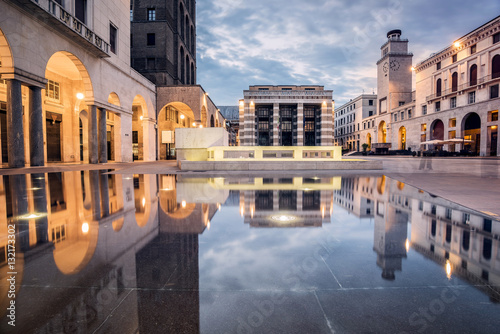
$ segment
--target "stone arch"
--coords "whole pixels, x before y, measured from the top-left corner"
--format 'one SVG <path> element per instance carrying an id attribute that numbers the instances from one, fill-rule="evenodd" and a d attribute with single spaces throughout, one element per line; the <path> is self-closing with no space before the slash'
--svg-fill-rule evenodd
<path id="1" fill-rule="evenodd" d="M 211 115 L 210 123 L 210 127 L 215 127 L 215 122 L 214 117 L 215 116 Z"/>
<path id="2" fill-rule="evenodd" d="M 0 28 L 0 59 L 2 68 L 13 68 L 14 66 L 14 60 L 12 55 L 12 51 L 9 43 L 5 35 L 4 35 L 2 30 Z"/>
<path id="3" fill-rule="evenodd" d="M 119 107 L 121 106 L 120 100 L 118 95 L 114 92 L 111 92 L 108 96 L 108 103 L 115 105 Z"/>
<path id="4" fill-rule="evenodd" d="M 187 14 L 185 17 L 185 34 L 186 32 L 185 39 L 185 44 L 189 49 L 189 42 L 190 38 L 189 33 L 189 19 Z"/>
<path id="5" fill-rule="evenodd" d="M 444 140 L 444 123 L 439 119 L 437 119 L 433 121 L 430 128 L 430 134 L 431 140 Z"/>
<path id="6" fill-rule="evenodd" d="M 194 50 L 195 48 L 195 40 L 194 31 L 194 27 L 195 26 L 191 25 L 191 49 L 193 54 L 195 54 Z"/>
<path id="7" fill-rule="evenodd" d="M 72 62 L 76 69 L 79 73 L 83 82 L 84 88 L 84 92 L 83 92 L 85 100 L 94 100 L 94 93 L 92 84 L 89 73 L 86 68 L 82 62 L 78 57 L 71 53 L 66 51 L 58 51 L 51 56 L 48 61 L 46 67 L 46 77 L 47 75 L 47 69 L 53 65 L 57 72 L 64 71 L 65 69 L 70 70 L 67 60 L 68 59 Z"/>
<path id="8" fill-rule="evenodd" d="M 479 115 L 474 112 L 470 112 L 464 116 L 462 121 L 461 128 L 463 134 L 463 138 L 467 140 L 472 140 L 472 142 L 464 144 L 464 148 L 472 151 L 473 153 L 478 154 L 480 153 L 481 129 L 481 119 Z"/>
<path id="9" fill-rule="evenodd" d="M 372 140 L 371 135 L 370 133 L 367 133 L 366 138 L 366 144 L 368 145 L 367 150 L 370 151 L 371 149 Z"/>
<path id="10" fill-rule="evenodd" d="M 158 155 L 160 160 L 167 160 L 176 158 L 175 143 L 175 129 L 180 128 L 192 127 L 192 123 L 195 122 L 196 118 L 192 109 L 190 106 L 182 102 L 177 101 L 169 103 L 160 110 L 157 121 L 158 129 Z"/>
<path id="11" fill-rule="evenodd" d="M 45 67 L 45 78 L 48 79 L 48 85 L 42 98 L 44 102 L 51 102 L 56 106 L 50 108 L 44 112 L 44 131 L 45 143 L 44 148 L 46 156 L 46 161 L 62 162 L 71 161 L 81 161 L 81 153 L 82 146 L 87 146 L 90 139 L 86 136 L 86 142 L 82 145 L 80 136 L 81 126 L 84 127 L 88 117 L 81 119 L 81 111 L 87 109 L 86 101 L 93 101 L 94 97 L 93 89 L 89 74 L 82 62 L 74 54 L 64 51 L 56 51 L 48 60 Z M 66 138 L 72 138 L 70 142 L 63 142 Z"/>
<path id="12" fill-rule="evenodd" d="M 403 126 L 399 128 L 398 135 L 398 148 L 401 150 L 406 150 L 406 130 L 407 129 Z"/>
<path id="13" fill-rule="evenodd" d="M 441 96 L 442 90 L 442 82 L 440 78 L 438 80 L 437 78 L 436 85 L 436 96 Z"/>
<path id="14" fill-rule="evenodd" d="M 377 178 L 377 190 L 380 195 L 383 195 L 385 191 L 386 183 L 386 179 L 385 175 L 381 176 L 382 177 Z"/>
<path id="15" fill-rule="evenodd" d="M 75 274 L 81 271 L 90 261 L 94 255 L 98 240 L 99 232 L 99 223 L 96 221 L 75 220 L 66 227 L 66 238 L 60 242 L 55 243 L 53 253 L 53 257 L 56 265 L 60 272 L 66 275 Z"/>
<path id="16" fill-rule="evenodd" d="M 185 35 L 184 26 L 183 18 L 184 16 L 184 8 L 182 3 L 180 1 L 179 3 L 179 20 L 180 26 L 181 36 L 183 39 Z"/>
<path id="17" fill-rule="evenodd" d="M 386 143 L 387 141 L 387 125 L 385 121 L 381 121 L 379 124 L 378 129 L 378 143 Z"/>

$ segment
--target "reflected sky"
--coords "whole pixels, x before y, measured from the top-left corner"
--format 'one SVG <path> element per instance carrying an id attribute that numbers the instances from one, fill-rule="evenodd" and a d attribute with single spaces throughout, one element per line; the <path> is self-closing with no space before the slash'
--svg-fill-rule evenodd
<path id="1" fill-rule="evenodd" d="M 1 311 L 0 331 L 26 333 L 94 332 L 103 333 L 308 333 L 399 332 L 494 332 L 499 324 L 500 278 L 499 221 L 386 177 L 199 178 L 170 175 L 116 175 L 109 171 L 78 171 L 73 172 L 8 176 L 0 177 L 0 310 L 6 310 L 13 300 L 16 307 L 16 327 L 9 326 L 9 311 Z M 9 254 L 9 226 L 15 226 L 15 262 Z M 16 283 L 13 291 L 6 279 L 14 275 Z"/>

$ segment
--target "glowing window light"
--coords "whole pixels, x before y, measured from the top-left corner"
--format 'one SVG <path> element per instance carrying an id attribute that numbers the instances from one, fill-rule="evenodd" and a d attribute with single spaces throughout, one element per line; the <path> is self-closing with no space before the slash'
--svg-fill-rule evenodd
<path id="1" fill-rule="evenodd" d="M 78 100 L 83 100 L 84 98 L 84 94 L 82 93 L 77 93 L 76 96 Z"/>
<path id="2" fill-rule="evenodd" d="M 185 200 L 184 199 L 181 203 L 181 207 L 184 208 L 185 208 L 187 204 Z"/>
<path id="3" fill-rule="evenodd" d="M 86 222 L 82 224 L 82 231 L 85 235 L 86 234 L 89 232 L 89 224 Z"/>

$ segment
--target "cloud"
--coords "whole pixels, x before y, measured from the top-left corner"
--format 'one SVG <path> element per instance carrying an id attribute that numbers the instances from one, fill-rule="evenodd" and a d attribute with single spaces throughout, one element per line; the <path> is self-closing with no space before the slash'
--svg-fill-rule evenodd
<path id="1" fill-rule="evenodd" d="M 256 0 L 252 1 L 234 0 L 198 1 L 198 26 L 198 80 L 219 105 L 235 105 L 249 85 L 264 84 L 318 84 L 334 90 L 334 99 L 339 103 L 344 103 L 365 91 L 371 93 L 376 86 L 376 63 L 380 56 L 380 46 L 385 42 L 387 30 L 401 28 L 404 37 L 410 39 L 410 48 L 414 53 L 414 63 L 439 50 L 450 42 L 493 18 L 491 14 L 500 12 L 500 3 L 484 0 L 477 1 L 473 12 L 451 0 L 437 2 L 428 0 L 347 1 L 316 0 L 312 1 L 294 0 Z"/>

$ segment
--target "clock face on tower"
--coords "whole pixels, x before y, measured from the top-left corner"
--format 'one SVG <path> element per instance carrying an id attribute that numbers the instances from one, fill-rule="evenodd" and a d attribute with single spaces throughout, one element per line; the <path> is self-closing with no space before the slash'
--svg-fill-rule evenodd
<path id="1" fill-rule="evenodd" d="M 383 70 L 385 74 L 387 71 L 388 71 L 389 67 L 388 61 L 387 63 L 386 61 L 383 65 Z"/>
<path id="2" fill-rule="evenodd" d="M 391 70 L 395 71 L 399 70 L 400 66 L 400 65 L 399 61 L 395 60 L 393 60 L 390 62 L 390 66 Z"/>

